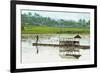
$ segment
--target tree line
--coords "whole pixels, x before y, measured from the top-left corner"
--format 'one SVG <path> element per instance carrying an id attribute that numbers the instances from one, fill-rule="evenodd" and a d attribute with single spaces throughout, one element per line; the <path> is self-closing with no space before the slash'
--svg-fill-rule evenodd
<path id="1" fill-rule="evenodd" d="M 58 20 L 54 19 L 53 19 L 49 17 L 44 17 L 37 13 L 36 12 L 33 16 L 32 13 L 27 13 L 29 14 L 23 13 L 25 14 L 21 14 L 21 25 L 24 26 L 42 26 L 55 27 L 72 27 L 76 28 L 74 27 L 78 28 L 82 27 L 89 28 L 90 26 L 90 20 L 86 21 L 85 19 L 80 19 L 77 21 L 71 20 L 57 19 Z"/>

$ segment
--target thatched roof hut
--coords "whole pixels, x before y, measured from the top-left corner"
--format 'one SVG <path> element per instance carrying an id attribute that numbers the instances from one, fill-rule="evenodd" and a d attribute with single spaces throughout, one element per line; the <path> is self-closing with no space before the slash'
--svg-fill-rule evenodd
<path id="1" fill-rule="evenodd" d="M 77 35 L 73 38 L 77 38 L 81 39 L 81 36 L 79 35 Z"/>

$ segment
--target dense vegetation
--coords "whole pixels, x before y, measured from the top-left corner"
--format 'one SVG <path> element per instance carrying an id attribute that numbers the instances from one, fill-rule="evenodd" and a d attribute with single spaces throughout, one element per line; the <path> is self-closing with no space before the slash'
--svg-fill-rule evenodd
<path id="1" fill-rule="evenodd" d="M 43 34 L 44 33 L 89 33 L 90 32 L 89 29 L 90 25 L 90 21 L 88 20 L 87 22 L 85 19 L 81 19 L 78 21 L 70 20 L 66 20 L 62 19 L 56 20 L 49 17 L 44 17 L 36 13 L 33 15 L 30 13 L 28 14 L 21 14 L 21 28 L 22 26 L 21 30 L 22 28 L 22 33 L 37 33 L 35 34 L 39 33 Z"/>

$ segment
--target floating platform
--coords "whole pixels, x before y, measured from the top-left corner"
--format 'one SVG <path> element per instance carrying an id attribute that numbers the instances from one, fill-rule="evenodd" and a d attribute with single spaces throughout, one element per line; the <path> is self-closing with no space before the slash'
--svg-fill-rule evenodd
<path id="1" fill-rule="evenodd" d="M 74 47 L 70 45 L 57 44 L 49 44 L 37 43 L 32 43 L 33 46 L 48 46 L 61 47 Z M 76 47 L 83 49 L 90 49 L 90 46 L 86 45 L 79 45 Z"/>

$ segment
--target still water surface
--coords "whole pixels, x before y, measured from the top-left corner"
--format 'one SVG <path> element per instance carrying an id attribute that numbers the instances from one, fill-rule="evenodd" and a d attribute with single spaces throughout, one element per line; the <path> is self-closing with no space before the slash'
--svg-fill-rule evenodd
<path id="1" fill-rule="evenodd" d="M 47 63 L 51 62 L 49 63 L 56 62 L 63 62 L 76 61 L 85 60 L 89 60 L 90 58 L 90 50 L 88 49 L 82 50 L 84 49 L 80 49 L 80 53 L 81 55 L 79 59 L 77 59 L 74 57 L 63 58 L 58 54 L 60 54 L 59 50 L 63 48 L 59 47 L 47 46 L 31 46 L 33 45 L 31 44 L 36 42 L 36 38 L 37 34 L 22 34 L 22 46 L 21 44 L 22 48 L 21 47 L 22 51 L 21 53 L 22 57 L 21 59 L 23 64 L 39 63 L 46 63 L 47 61 Z M 72 38 L 77 34 L 59 34 L 61 35 L 57 34 L 38 34 L 39 38 L 39 39 L 38 43 L 51 44 L 59 44 L 59 40 L 63 38 Z M 91 36 L 84 34 L 79 36 L 83 37 L 80 39 L 80 45 L 90 45 L 90 41 L 89 37 Z M 37 54 L 37 50 L 38 48 L 38 52 Z"/>

